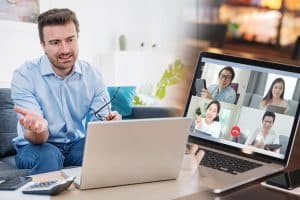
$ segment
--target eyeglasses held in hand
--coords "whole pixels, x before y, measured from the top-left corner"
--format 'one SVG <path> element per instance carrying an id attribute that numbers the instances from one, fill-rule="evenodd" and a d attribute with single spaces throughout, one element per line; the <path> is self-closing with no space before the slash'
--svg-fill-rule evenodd
<path id="1" fill-rule="evenodd" d="M 102 116 L 100 113 L 100 112 L 115 100 L 117 96 L 120 89 L 120 87 L 117 87 L 117 88 L 112 98 L 107 102 L 105 98 L 104 100 L 105 104 L 99 108 L 99 109 L 94 112 L 95 117 L 99 120 L 103 121 L 105 120 L 105 116 Z M 110 114 L 110 108 L 108 108 L 109 116 Z"/>

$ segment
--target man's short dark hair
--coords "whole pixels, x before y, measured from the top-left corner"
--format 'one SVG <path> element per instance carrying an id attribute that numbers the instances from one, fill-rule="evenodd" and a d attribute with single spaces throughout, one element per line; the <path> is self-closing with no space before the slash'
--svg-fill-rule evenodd
<path id="1" fill-rule="evenodd" d="M 226 70 L 230 72 L 232 76 L 231 79 L 231 83 L 235 76 L 235 73 L 232 67 L 228 66 L 225 66 L 227 67 L 222 68 L 219 72 L 218 78 L 219 76 L 220 78 L 222 71 Z"/>
<path id="2" fill-rule="evenodd" d="M 79 33 L 79 23 L 77 19 L 76 15 L 74 12 L 67 8 L 63 8 L 59 9 L 57 8 L 53 8 L 55 9 L 51 9 L 40 14 L 38 18 L 38 28 L 40 40 L 40 42 L 44 43 L 45 42 L 44 40 L 43 29 L 45 26 L 60 25 L 65 25 L 69 23 L 73 22 L 76 28 L 77 34 Z"/>
<path id="3" fill-rule="evenodd" d="M 266 116 L 272 117 L 273 119 L 273 124 L 275 120 L 275 113 L 274 112 L 266 111 L 263 116 L 262 121 L 264 120 Z"/>

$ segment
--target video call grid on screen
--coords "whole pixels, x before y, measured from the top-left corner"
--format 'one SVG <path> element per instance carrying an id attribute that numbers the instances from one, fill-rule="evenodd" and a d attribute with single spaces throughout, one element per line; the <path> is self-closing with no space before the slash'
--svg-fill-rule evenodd
<path id="1" fill-rule="evenodd" d="M 191 127 L 191 131 L 190 135 L 196 137 L 239 148 L 246 152 L 254 152 L 281 159 L 285 159 L 287 144 L 289 140 L 294 122 L 297 109 L 300 99 L 284 98 L 288 103 L 288 109 L 286 113 L 278 113 L 274 110 L 275 118 L 271 128 L 274 138 L 271 143 L 262 147 L 257 147 L 249 143 L 255 134 L 257 136 L 254 140 L 258 139 L 257 132 L 261 131 L 263 117 L 267 109 L 260 106 L 260 103 L 266 92 L 268 90 L 266 82 L 271 82 L 277 77 L 292 80 L 292 83 L 299 84 L 300 75 L 297 73 L 244 64 L 203 57 L 201 59 L 201 69 L 195 72 L 202 72 L 196 75 L 187 114 L 187 117 L 191 117 L 194 119 Z M 204 120 L 207 106 L 213 100 L 201 97 L 201 94 L 196 92 L 196 79 L 205 79 L 208 90 L 210 85 L 217 84 L 220 70 L 227 66 L 232 67 L 235 72 L 235 76 L 231 83 L 238 85 L 236 93 L 236 103 L 228 103 L 220 101 L 221 108 L 219 114 L 219 122 L 221 129 L 220 134 L 214 134 L 196 128 L 197 110 L 202 112 L 200 115 Z M 295 86 L 288 85 L 285 81 L 285 91 L 295 92 Z M 233 132 L 237 126 L 239 129 L 239 136 L 235 137 Z M 265 121 L 270 118 L 265 117 Z"/>

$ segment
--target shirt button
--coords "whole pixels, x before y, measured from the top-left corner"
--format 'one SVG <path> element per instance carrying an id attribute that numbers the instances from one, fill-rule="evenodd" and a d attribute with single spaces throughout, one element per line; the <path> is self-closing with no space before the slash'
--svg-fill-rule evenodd
<path id="1" fill-rule="evenodd" d="M 68 134 L 68 138 L 71 140 L 74 140 L 75 138 L 76 137 L 72 134 Z"/>

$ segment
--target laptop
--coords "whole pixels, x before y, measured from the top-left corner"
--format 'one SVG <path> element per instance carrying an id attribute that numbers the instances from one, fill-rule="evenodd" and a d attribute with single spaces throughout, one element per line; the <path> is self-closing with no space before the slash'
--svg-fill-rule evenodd
<path id="1" fill-rule="evenodd" d="M 75 182 L 76 187 L 83 190 L 88 189 L 115 186 L 140 183 L 169 180 L 176 179 L 181 168 L 182 161 L 185 151 L 188 135 L 188 130 L 191 123 L 191 118 L 176 117 L 172 118 L 164 118 L 146 119 L 130 120 L 95 122 L 90 122 L 88 125 L 82 167 L 61 170 L 64 177 L 76 177 Z"/>
<path id="2" fill-rule="evenodd" d="M 295 84 L 299 83 L 300 79 L 299 68 L 293 66 L 250 59 L 227 55 L 210 52 L 202 52 L 199 57 L 185 110 L 185 116 L 195 119 L 201 109 L 201 117 L 206 121 L 206 109 L 212 99 L 205 98 L 197 96 L 197 92 L 195 84 L 197 79 L 205 79 L 208 89 L 214 85 L 219 83 L 219 73 L 225 66 L 231 66 L 235 72 L 235 76 L 232 81 L 239 84 L 239 90 L 240 96 L 237 103 L 226 102 L 226 98 L 221 98 L 217 99 L 220 104 L 219 121 L 214 119 L 213 124 L 218 123 L 221 127 L 215 137 L 197 130 L 193 127 L 194 122 L 190 125 L 189 142 L 198 144 L 206 153 L 199 167 L 199 173 L 202 181 L 215 193 L 220 193 L 257 179 L 270 175 L 283 170 L 288 164 L 299 121 L 299 103 L 297 107 L 294 115 L 284 115 L 275 113 L 276 117 L 270 129 L 273 139 L 271 143 L 280 146 L 276 149 L 259 147 L 253 145 L 247 141 L 256 130 L 262 126 L 262 118 L 266 111 L 259 108 L 259 104 L 254 108 L 250 107 L 250 103 L 244 105 L 244 99 L 249 96 L 256 94 L 262 95 L 268 89 L 267 82 L 272 82 L 275 78 L 280 77 L 286 81 L 286 85 L 291 85 L 285 89 L 285 100 L 292 99 L 298 101 L 300 100 L 291 98 L 295 92 Z M 287 138 L 285 141 L 280 138 Z M 220 79 L 224 81 L 224 77 Z M 286 95 L 288 92 L 290 96 Z"/>
<path id="3" fill-rule="evenodd" d="M 266 109 L 268 111 L 281 114 L 285 114 L 284 113 L 286 109 L 285 107 L 278 106 L 272 105 L 268 105 Z"/>

